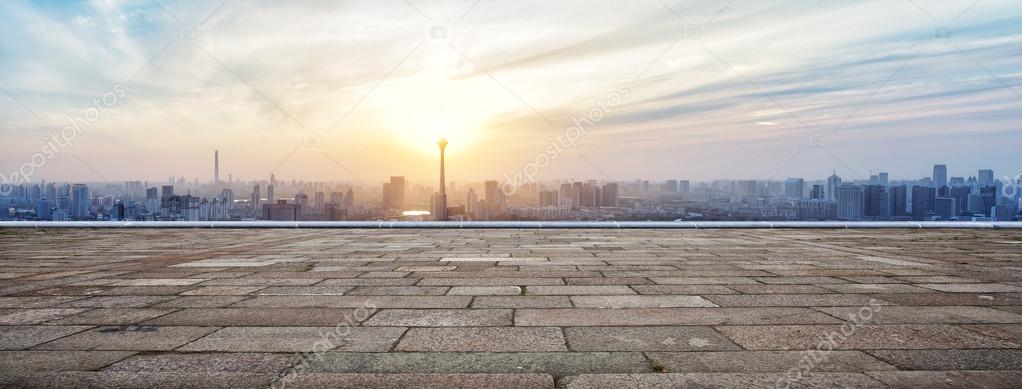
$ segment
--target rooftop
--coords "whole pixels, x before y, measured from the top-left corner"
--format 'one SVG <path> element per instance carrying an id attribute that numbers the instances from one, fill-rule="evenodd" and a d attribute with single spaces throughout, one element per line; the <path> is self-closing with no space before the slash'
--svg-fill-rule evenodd
<path id="1" fill-rule="evenodd" d="M 637 387 L 1015 387 L 1022 378 L 1022 229 L 757 229 L 729 230 L 663 229 L 42 229 L 0 229 L 0 351 L 0 387 L 352 387 L 618 388 Z"/>

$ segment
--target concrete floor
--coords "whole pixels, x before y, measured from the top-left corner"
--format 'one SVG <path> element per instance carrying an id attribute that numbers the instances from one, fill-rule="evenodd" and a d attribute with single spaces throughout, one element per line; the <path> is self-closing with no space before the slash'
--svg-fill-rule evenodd
<path id="1" fill-rule="evenodd" d="M 808 387 L 1019 387 L 1022 383 L 1022 231 L 999 230 L 173 230 L 0 230 L 0 387 L 197 387 L 485 388 Z"/>

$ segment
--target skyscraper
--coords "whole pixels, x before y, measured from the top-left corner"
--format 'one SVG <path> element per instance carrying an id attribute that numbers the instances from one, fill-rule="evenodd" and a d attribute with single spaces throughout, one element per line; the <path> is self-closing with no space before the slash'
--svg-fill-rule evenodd
<path id="1" fill-rule="evenodd" d="M 958 214 L 957 200 L 950 197 L 938 197 L 934 199 L 934 214 L 941 217 L 941 218 L 946 220 L 956 218 Z"/>
<path id="2" fill-rule="evenodd" d="M 889 184 L 889 174 L 886 172 L 880 172 L 879 174 L 878 172 L 879 185 L 886 186 L 890 185 Z"/>
<path id="3" fill-rule="evenodd" d="M 86 219 L 90 214 L 91 199 L 89 195 L 89 188 L 84 184 L 76 184 L 72 186 L 72 191 L 71 217 L 75 219 Z"/>
<path id="4" fill-rule="evenodd" d="M 912 217 L 918 219 L 926 219 L 934 209 L 933 204 L 936 197 L 936 188 L 925 186 L 914 186 L 912 189 Z"/>
<path id="5" fill-rule="evenodd" d="M 940 188 L 948 186 L 948 175 L 947 166 L 942 164 L 938 164 L 933 166 L 933 180 L 935 188 Z"/>
<path id="6" fill-rule="evenodd" d="M 485 202 L 489 204 L 496 204 L 498 200 L 499 183 L 496 181 L 484 181 L 485 193 Z"/>
<path id="7" fill-rule="evenodd" d="M 446 188 L 445 173 L 445 149 L 448 143 L 443 137 L 437 142 L 440 153 L 440 164 L 439 191 L 435 196 L 433 210 L 434 220 L 441 221 L 448 221 L 448 212 Z"/>
<path id="8" fill-rule="evenodd" d="M 837 201 L 837 195 L 838 189 L 841 185 L 841 179 L 838 175 L 837 177 L 836 172 L 831 176 L 827 178 L 826 194 L 826 201 Z"/>
<path id="9" fill-rule="evenodd" d="M 602 189 L 602 203 L 601 205 L 609 207 L 617 207 L 618 205 L 619 190 L 618 183 L 606 183 Z"/>
<path id="10" fill-rule="evenodd" d="M 861 220 L 863 217 L 863 210 L 864 202 L 862 189 L 854 184 L 842 184 L 837 189 L 838 218 L 845 220 Z"/>
<path id="11" fill-rule="evenodd" d="M 802 199 L 803 195 L 804 187 L 804 180 L 801 178 L 788 178 L 784 184 L 785 196 L 790 199 Z"/>
<path id="12" fill-rule="evenodd" d="M 878 220 L 887 219 L 890 215 L 890 199 L 885 186 L 878 185 L 868 185 L 863 188 L 864 194 L 864 216 L 871 219 Z"/>
<path id="13" fill-rule="evenodd" d="M 984 169 L 978 171 L 978 182 L 980 186 L 990 186 L 994 185 L 994 174 L 993 170 Z"/>
<path id="14" fill-rule="evenodd" d="M 403 209 L 405 200 L 405 178 L 402 176 L 391 176 L 389 182 L 384 184 L 383 189 L 383 204 L 386 209 Z"/>
<path id="15" fill-rule="evenodd" d="M 219 168 L 219 154 L 218 150 L 214 150 L 214 184 L 218 184 L 222 181 L 220 181 Z"/>
<path id="16" fill-rule="evenodd" d="M 902 217 L 907 216 L 908 211 L 907 208 L 907 203 L 908 195 L 907 186 L 902 185 L 890 187 L 889 195 L 891 216 L 898 217 Z"/>
<path id="17" fill-rule="evenodd" d="M 252 192 L 250 201 L 253 211 L 261 210 L 261 189 L 259 184 L 255 184 L 253 188 L 253 192 Z"/>

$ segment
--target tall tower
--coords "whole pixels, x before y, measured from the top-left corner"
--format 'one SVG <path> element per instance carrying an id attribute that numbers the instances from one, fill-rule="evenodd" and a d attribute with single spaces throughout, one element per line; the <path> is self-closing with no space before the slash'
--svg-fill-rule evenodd
<path id="1" fill-rule="evenodd" d="M 219 154 L 218 150 L 214 150 L 214 184 L 219 184 L 220 182 L 219 169 Z"/>
<path id="2" fill-rule="evenodd" d="M 444 221 L 448 220 L 448 213 L 446 192 L 445 169 L 445 149 L 448 143 L 443 137 L 437 143 L 440 150 L 440 172 L 439 193 L 437 193 L 434 199 L 434 210 L 435 220 L 440 221 Z"/>

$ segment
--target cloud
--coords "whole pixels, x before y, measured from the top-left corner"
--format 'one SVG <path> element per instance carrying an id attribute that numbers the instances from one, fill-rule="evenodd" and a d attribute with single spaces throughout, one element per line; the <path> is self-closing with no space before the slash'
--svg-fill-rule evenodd
<path id="1" fill-rule="evenodd" d="M 324 145 L 360 169 L 360 177 L 431 174 L 424 163 L 434 156 L 402 137 L 421 128 L 447 106 L 445 114 L 472 128 L 471 147 L 451 152 L 479 159 L 458 172 L 471 179 L 497 176 L 534 156 L 551 132 L 567 127 L 571 118 L 598 104 L 596 99 L 623 84 L 633 95 L 586 136 L 580 149 L 614 179 L 771 175 L 812 134 L 839 130 L 828 143 L 858 170 L 925 171 L 935 150 L 953 150 L 968 163 L 1008 170 L 1009 160 L 975 139 L 996 139 L 998 144 L 1020 143 L 1022 76 L 1018 48 L 1022 40 L 1022 13 L 1013 1 L 985 0 L 963 13 L 971 1 L 918 2 L 919 7 L 882 1 L 805 3 L 800 1 L 719 3 L 666 1 L 673 13 L 656 2 L 484 2 L 467 12 L 473 2 L 450 1 L 409 6 L 403 2 L 227 2 L 222 7 L 204 1 L 0 2 L 0 85 L 19 101 L 0 95 L 0 140 L 12 150 L 35 150 L 48 129 L 20 105 L 56 125 L 117 83 L 128 91 L 127 98 L 80 140 L 75 153 L 97 156 L 92 166 L 114 179 L 207 175 L 206 154 L 216 146 L 236 159 L 234 177 L 256 178 L 268 174 L 308 131 L 324 131 L 339 123 Z M 337 165 L 311 157 L 283 164 L 281 175 L 312 179 L 335 178 Z M 782 175 L 825 176 L 832 164 L 794 161 Z M 607 178 L 586 163 L 565 163 L 548 171 L 574 177 Z M 69 162 L 39 174 L 62 180 L 93 173 Z M 3 153 L 0 168 L 18 165 L 27 155 Z M 446 41 L 429 37 L 431 25 L 448 25 Z M 935 38 L 935 27 L 950 23 L 950 39 Z M 182 24 L 196 28 L 195 39 L 179 39 Z M 700 40 L 684 38 L 686 29 L 699 28 Z M 762 161 L 734 161 L 738 157 L 764 156 Z"/>

